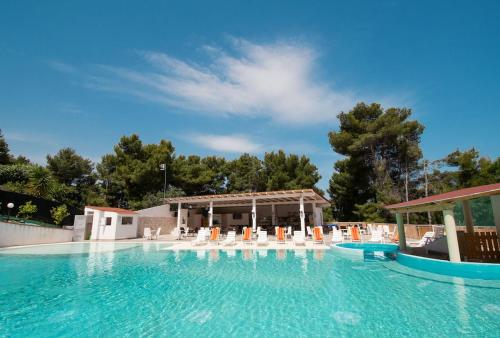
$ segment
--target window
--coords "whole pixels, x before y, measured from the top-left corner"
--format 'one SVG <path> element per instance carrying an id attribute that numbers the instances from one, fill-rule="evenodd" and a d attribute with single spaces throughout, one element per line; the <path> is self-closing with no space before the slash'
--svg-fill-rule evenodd
<path id="1" fill-rule="evenodd" d="M 242 214 L 240 213 L 233 213 L 233 220 L 241 220 L 242 218 Z"/>
<path id="2" fill-rule="evenodd" d="M 122 217 L 122 221 L 121 224 L 124 225 L 129 225 L 133 224 L 133 217 Z"/>
<path id="3" fill-rule="evenodd" d="M 106 226 L 111 225 L 112 221 L 112 217 L 106 217 L 105 224 L 108 225 Z"/>

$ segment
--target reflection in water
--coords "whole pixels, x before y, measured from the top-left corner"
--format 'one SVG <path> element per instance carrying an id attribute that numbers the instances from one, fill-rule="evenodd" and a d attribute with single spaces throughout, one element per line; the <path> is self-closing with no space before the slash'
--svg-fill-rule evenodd
<path id="1" fill-rule="evenodd" d="M 227 257 L 235 257 L 236 255 L 236 250 L 232 249 L 226 249 L 225 252 L 226 250 Z"/>
<path id="2" fill-rule="evenodd" d="M 265 249 L 262 249 L 258 250 L 259 257 L 263 258 L 267 257 L 267 251 L 269 251 Z"/>
<path id="3" fill-rule="evenodd" d="M 249 249 L 245 249 L 243 250 L 242 251 L 242 256 L 243 260 L 247 260 L 248 261 L 253 259 L 253 250 Z"/>
<path id="4" fill-rule="evenodd" d="M 115 243 L 112 242 L 106 243 L 91 242 L 89 245 L 89 257 L 87 261 L 87 273 L 89 276 L 92 275 L 112 271 L 113 266 L 113 262 L 115 254 L 114 250 L 115 248 Z M 102 251 L 103 247 L 105 247 L 107 251 Z"/>
<path id="5" fill-rule="evenodd" d="M 285 249 L 280 249 L 276 250 L 276 256 L 277 260 L 284 260 L 286 258 L 287 252 Z"/>
<path id="6" fill-rule="evenodd" d="M 294 249 L 295 257 L 302 260 L 301 270 L 302 269 L 305 275 L 306 272 L 307 273 L 308 260 L 307 259 L 307 251 L 304 249 L 296 249 L 295 251 Z"/>
<path id="7" fill-rule="evenodd" d="M 314 250 L 313 254 L 313 258 L 318 261 L 322 261 L 324 258 L 324 250 Z"/>
<path id="8" fill-rule="evenodd" d="M 456 303 L 458 307 L 458 314 L 460 326 L 460 330 L 464 333 L 469 333 L 470 335 L 469 315 L 467 311 L 467 291 L 464 285 L 464 281 L 462 278 L 454 277 L 453 280 L 454 285 L 456 294 Z"/>
<path id="9" fill-rule="evenodd" d="M 209 253 L 209 262 L 214 263 L 212 262 L 217 262 L 219 259 L 219 250 L 217 249 L 211 249 Z"/>
<path id="10" fill-rule="evenodd" d="M 197 258 L 201 260 L 204 260 L 205 258 L 206 250 L 202 249 L 203 250 L 199 250 L 195 251 L 197 252 Z"/>

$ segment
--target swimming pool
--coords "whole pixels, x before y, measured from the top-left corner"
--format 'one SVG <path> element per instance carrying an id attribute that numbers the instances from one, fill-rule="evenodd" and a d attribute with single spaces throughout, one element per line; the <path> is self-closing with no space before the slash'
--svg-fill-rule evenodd
<path id="1" fill-rule="evenodd" d="M 416 337 L 469 336 L 496 337 L 500 329 L 500 288 L 473 287 L 415 277 L 387 269 L 384 261 L 352 260 L 331 251 L 244 250 L 174 251 L 162 245 L 149 243 L 109 251 L 89 250 L 87 254 L 28 255 L 0 255 L 0 336 L 26 337 L 75 336 L 234 336 L 243 337 L 276 336 L 335 336 L 390 337 L 399 336 Z"/>

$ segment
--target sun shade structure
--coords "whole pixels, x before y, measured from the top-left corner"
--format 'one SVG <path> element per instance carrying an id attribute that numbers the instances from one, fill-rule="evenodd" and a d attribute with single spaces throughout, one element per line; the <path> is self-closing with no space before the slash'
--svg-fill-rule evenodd
<path id="1" fill-rule="evenodd" d="M 239 213 L 244 213 L 249 215 L 248 223 L 250 223 L 254 233 L 257 229 L 257 207 L 259 207 L 261 214 L 270 211 L 269 215 L 271 220 L 269 225 L 273 226 L 278 224 L 278 217 L 277 208 L 279 207 L 283 209 L 287 208 L 286 213 L 297 213 L 300 220 L 300 228 L 305 231 L 306 214 L 311 215 L 313 220 L 314 225 L 322 224 L 323 220 L 322 213 L 322 208 L 330 205 L 329 201 L 312 189 L 302 189 L 298 190 L 289 190 L 262 192 L 254 192 L 196 196 L 180 197 L 168 198 L 164 200 L 167 205 L 177 204 L 177 210 L 181 210 L 177 215 L 177 227 L 179 231 L 186 218 L 189 219 L 191 216 L 182 210 L 205 209 L 208 211 L 208 226 L 212 227 L 214 223 L 215 207 L 218 211 L 217 216 L 229 215 L 239 209 Z"/>
<path id="2" fill-rule="evenodd" d="M 468 234 L 474 235 L 472 215 L 469 200 L 481 197 L 490 197 L 496 229 L 497 235 L 500 234 L 500 183 L 491 184 L 461 189 L 449 192 L 426 197 L 406 202 L 386 206 L 387 209 L 396 213 L 396 218 L 398 226 L 398 232 L 400 235 L 400 246 L 402 250 L 406 249 L 406 240 L 404 234 L 404 226 L 402 214 L 414 212 L 441 211 L 443 212 L 450 261 L 456 262 L 460 262 L 460 255 L 456 227 L 453 210 L 456 203 L 461 203 L 464 211 L 464 219 Z"/>

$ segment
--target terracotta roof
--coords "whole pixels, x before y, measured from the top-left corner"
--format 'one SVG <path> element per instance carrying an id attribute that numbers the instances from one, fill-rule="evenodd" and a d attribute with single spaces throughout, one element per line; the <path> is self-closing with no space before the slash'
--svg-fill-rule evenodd
<path id="1" fill-rule="evenodd" d="M 426 205 L 432 205 L 450 203 L 461 200 L 466 200 L 483 196 L 500 195 L 500 183 L 491 184 L 461 189 L 445 193 L 430 196 L 410 201 L 386 206 L 385 208 L 392 210 L 401 209 L 407 209 L 425 206 Z"/>
<path id="2" fill-rule="evenodd" d="M 120 214 L 138 214 L 134 211 L 120 208 L 110 207 L 91 206 L 85 206 L 85 208 L 97 210 L 102 211 L 114 212 Z"/>

